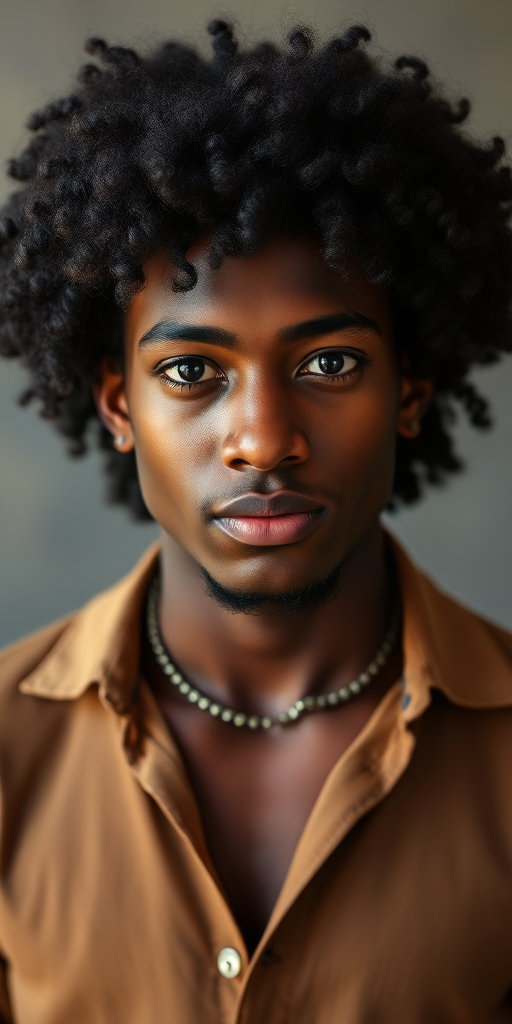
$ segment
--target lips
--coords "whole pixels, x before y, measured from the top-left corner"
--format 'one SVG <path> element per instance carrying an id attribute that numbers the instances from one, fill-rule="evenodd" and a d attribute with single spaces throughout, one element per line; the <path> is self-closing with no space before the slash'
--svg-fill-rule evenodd
<path id="1" fill-rule="evenodd" d="M 302 495 L 291 492 L 280 492 L 269 496 L 256 494 L 246 494 L 223 505 L 214 512 L 213 521 L 217 526 L 234 539 L 246 544 L 257 546 L 275 546 L 295 543 L 302 539 L 314 529 L 324 510 L 323 506 Z"/>

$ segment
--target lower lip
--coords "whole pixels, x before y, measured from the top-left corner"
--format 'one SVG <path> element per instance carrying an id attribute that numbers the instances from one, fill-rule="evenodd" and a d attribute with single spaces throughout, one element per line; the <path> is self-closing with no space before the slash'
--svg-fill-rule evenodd
<path id="1" fill-rule="evenodd" d="M 214 520 L 223 531 L 233 538 L 246 544 L 257 546 L 275 546 L 295 543 L 307 535 L 315 526 L 321 513 L 320 509 L 311 512 L 259 517 L 222 517 Z"/>

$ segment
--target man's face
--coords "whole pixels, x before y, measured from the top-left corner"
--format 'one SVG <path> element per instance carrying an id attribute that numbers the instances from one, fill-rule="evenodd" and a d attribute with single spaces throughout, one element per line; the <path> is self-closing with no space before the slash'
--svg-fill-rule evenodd
<path id="1" fill-rule="evenodd" d="M 172 292 L 173 269 L 166 254 L 158 254 L 146 264 L 147 285 L 132 301 L 126 317 L 126 399 L 143 494 L 149 510 L 165 532 L 226 589 L 272 595 L 300 589 L 329 576 L 376 521 L 389 496 L 392 483 L 401 380 L 393 344 L 389 306 L 384 292 L 368 282 L 355 262 L 347 278 L 325 266 L 313 237 L 273 240 L 262 253 L 245 260 L 226 259 L 220 269 L 211 271 L 205 259 L 205 244 L 197 244 L 188 256 L 200 274 L 196 288 L 181 295 Z"/>

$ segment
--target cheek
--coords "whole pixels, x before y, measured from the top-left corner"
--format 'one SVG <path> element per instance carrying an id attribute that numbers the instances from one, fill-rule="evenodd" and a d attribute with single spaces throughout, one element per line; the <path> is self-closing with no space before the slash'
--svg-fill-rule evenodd
<path id="1" fill-rule="evenodd" d="M 365 496 L 371 510 L 378 514 L 387 506 L 391 494 L 395 470 L 396 434 L 396 424 L 397 410 L 395 402 L 381 404 L 369 403 L 361 433 L 362 467 L 362 482 L 365 489 Z"/>
<path id="2" fill-rule="evenodd" d="M 341 487 L 344 500 L 360 511 L 365 504 L 373 513 L 378 513 L 386 504 L 393 484 L 395 453 L 396 423 L 398 395 L 394 381 L 390 379 L 389 389 L 377 388 L 368 388 L 344 397 L 326 423 L 323 441 L 320 446 L 326 471 L 331 464 L 331 487 Z"/>
<path id="3" fill-rule="evenodd" d="M 175 401 L 166 393 L 165 385 L 160 386 L 154 381 L 142 381 L 133 390 L 136 395 L 130 405 L 130 414 L 134 433 L 136 454 L 140 484 L 144 499 L 151 514 L 166 529 L 174 533 L 181 525 L 190 527 L 190 513 L 197 508 L 198 486 L 204 467 L 212 461 L 215 446 L 210 423 L 188 410 L 186 404 Z"/>
<path id="4" fill-rule="evenodd" d="M 186 548 L 196 549 L 195 536 L 201 525 L 197 514 L 207 490 L 211 489 L 212 476 L 222 471 L 219 455 L 218 428 L 218 414 L 214 406 L 206 407 L 202 412 L 198 400 L 181 401 L 160 382 L 143 377 L 138 381 L 133 380 L 130 416 L 133 427 L 138 474 L 143 499 L 154 518 L 167 532 Z"/>

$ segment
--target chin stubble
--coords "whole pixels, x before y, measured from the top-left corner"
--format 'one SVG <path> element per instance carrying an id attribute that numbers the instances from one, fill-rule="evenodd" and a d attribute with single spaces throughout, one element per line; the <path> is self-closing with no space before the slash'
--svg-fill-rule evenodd
<path id="1" fill-rule="evenodd" d="M 323 579 L 302 587 L 271 595 L 254 591 L 233 590 L 220 584 L 204 567 L 200 567 L 207 595 L 224 609 L 234 614 L 259 614 L 271 612 L 282 612 L 297 617 L 317 608 L 334 599 L 339 591 L 341 571 L 340 563 Z"/>

